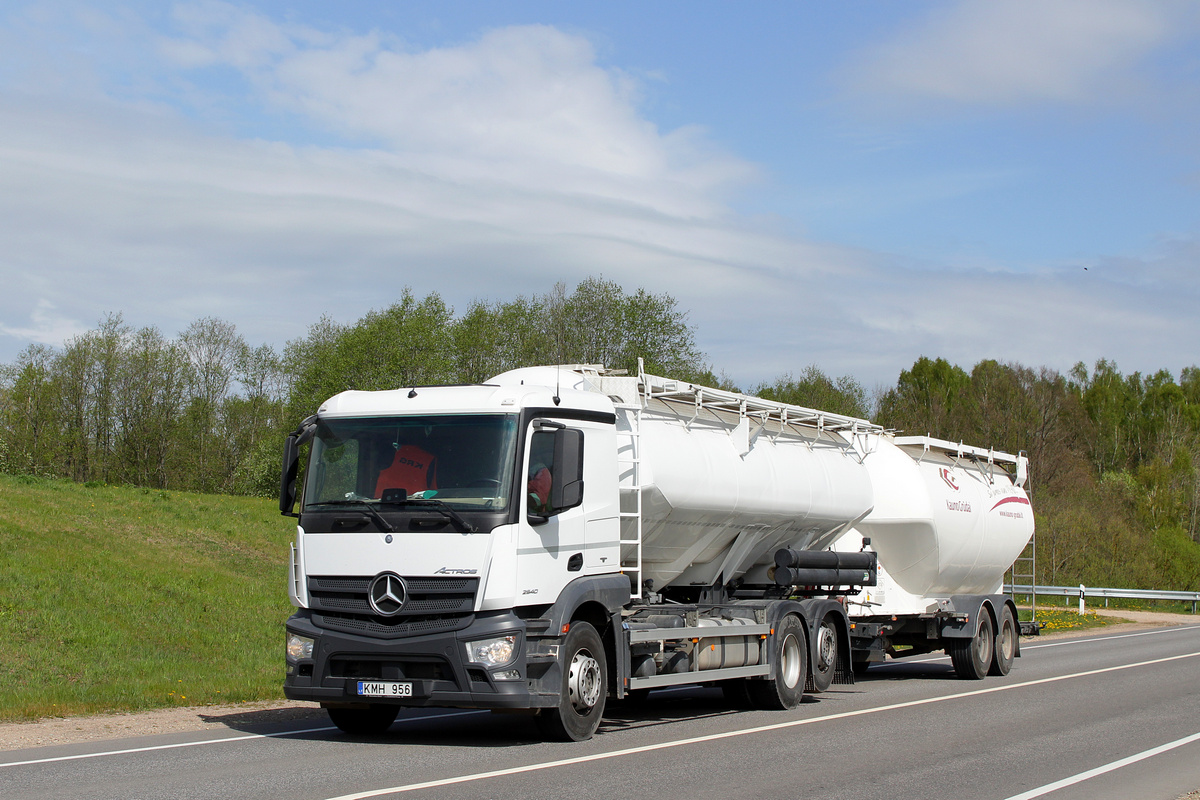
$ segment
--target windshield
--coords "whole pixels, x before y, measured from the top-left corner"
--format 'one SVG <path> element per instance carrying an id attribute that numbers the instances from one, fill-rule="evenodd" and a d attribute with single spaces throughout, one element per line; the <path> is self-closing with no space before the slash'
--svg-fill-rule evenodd
<path id="1" fill-rule="evenodd" d="M 340 504 L 365 502 L 380 505 L 384 511 L 390 504 L 414 497 L 440 501 L 454 510 L 504 511 L 507 507 L 511 491 L 517 424 L 515 415 L 443 415 L 433 416 L 358 418 L 321 420 L 313 442 L 304 494 L 304 510 L 311 511 Z"/>

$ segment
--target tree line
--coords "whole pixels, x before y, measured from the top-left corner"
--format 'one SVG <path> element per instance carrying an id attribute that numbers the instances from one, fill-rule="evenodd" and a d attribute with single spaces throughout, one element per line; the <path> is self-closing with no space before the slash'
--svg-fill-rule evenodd
<path id="1" fill-rule="evenodd" d="M 1036 516 L 1038 581 L 1052 585 L 1089 585 L 1200 591 L 1200 398 L 1200 368 L 1182 369 L 1178 382 L 1170 372 L 1122 375 L 1114 363 L 1101 359 L 1091 369 L 1079 362 L 1066 374 L 984 359 L 969 372 L 942 359 L 921 358 L 877 399 L 876 421 L 886 426 L 1011 452 L 1027 451 L 1032 466 L 1030 493 Z"/>
<path id="2" fill-rule="evenodd" d="M 134 329 L 118 314 L 107 315 L 95 329 L 68 341 L 62 348 L 33 344 L 0 370 L 0 471 L 158 488 L 270 496 L 277 491 L 281 442 L 287 431 L 329 397 L 345 389 L 381 389 L 447 383 L 475 383 L 514 367 L 551 363 L 594 363 L 633 369 L 641 356 L 650 370 L 696 380 L 710 379 L 686 314 L 670 295 L 626 290 L 601 278 L 588 278 L 571 290 L 561 283 L 542 294 L 501 301 L 475 301 L 459 316 L 436 292 L 419 299 L 406 289 L 398 301 L 346 325 L 324 317 L 279 352 L 267 345 L 251 348 L 232 323 L 209 317 L 196 320 L 173 340 L 154 327 Z"/>
<path id="3" fill-rule="evenodd" d="M 0 371 L 0 471 L 159 488 L 272 496 L 277 490 L 281 437 L 329 396 L 346 389 L 382 389 L 445 383 L 476 383 L 508 369 L 536 364 L 593 363 L 634 370 L 640 356 L 650 372 L 735 390 L 729 379 L 715 375 L 696 344 L 696 330 L 672 296 L 625 289 L 601 278 L 588 278 L 570 290 L 560 282 L 544 293 L 502 301 L 475 301 L 459 315 L 435 292 L 419 299 L 406 289 L 398 301 L 346 325 L 325 317 L 278 351 L 268 345 L 250 347 L 232 324 L 215 318 L 198 319 L 172 340 L 153 327 L 134 329 L 115 313 L 59 348 L 33 344 Z M 1030 455 L 1038 543 L 1038 582 L 1200 590 L 1200 369 L 1125 375 L 1110 361 L 1077 365 L 1068 373 L 984 359 L 968 371 L 941 358 L 923 357 L 899 375 L 896 385 L 868 393 L 853 376 L 831 377 L 814 365 L 744 390 L 768 398 L 873 420 L 892 429 Z"/>

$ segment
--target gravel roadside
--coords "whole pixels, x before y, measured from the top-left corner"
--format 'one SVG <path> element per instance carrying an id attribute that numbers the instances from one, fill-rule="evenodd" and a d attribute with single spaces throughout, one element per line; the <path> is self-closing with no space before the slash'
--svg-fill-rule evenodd
<path id="1" fill-rule="evenodd" d="M 209 730 L 217 732 L 228 731 L 260 732 L 270 730 L 272 725 L 298 720 L 310 720 L 319 725 L 328 725 L 328 718 L 316 703 L 281 701 L 215 706 L 171 708 L 135 713 L 107 714 L 82 717 L 52 718 L 29 722 L 0 723 L 0 751 L 161 734 Z M 1077 631 L 1063 631 L 1025 639 L 1029 641 L 1118 633 L 1164 626 L 1200 622 L 1200 616 L 1106 609 L 1093 609 L 1099 614 L 1131 620 L 1102 627 Z M 1191 800 L 1200 800 L 1199 794 Z"/>

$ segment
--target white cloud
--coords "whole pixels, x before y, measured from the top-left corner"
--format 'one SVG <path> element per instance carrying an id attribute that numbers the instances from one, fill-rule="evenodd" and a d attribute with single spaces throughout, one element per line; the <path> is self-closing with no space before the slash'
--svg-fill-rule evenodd
<path id="1" fill-rule="evenodd" d="M 675 296 L 690 314 L 715 365 L 746 384 L 815 362 L 832 373 L 888 382 L 921 354 L 943 356 L 968 366 L 986 356 L 1066 369 L 1077 359 L 1115 358 L 1125 369 L 1176 368 L 1196 360 L 1187 348 L 1200 334 L 1186 265 L 1199 248 L 1187 241 L 1155 263 L 1116 262 L 1037 273 L 901 268 L 887 255 L 805 241 L 753 228 L 729 210 L 724 197 L 756 172 L 753 166 L 710 145 L 701 129 L 659 131 L 638 112 L 636 87 L 623 73 L 599 67 L 588 40 L 539 25 L 500 29 L 455 47 L 416 51 L 383 34 L 330 33 L 279 24 L 224 4 L 184 7 L 180 31 L 155 42 L 170 61 L 158 64 L 157 87 L 183 87 L 167 107 L 139 101 L 0 93 L 0 278 L 0 361 L 10 361 L 27 341 L 61 342 L 114 311 L 135 327 L 154 324 L 171 336 L 202 315 L 226 318 L 251 340 L 280 346 L 326 313 L 345 323 L 394 301 L 406 285 L 419 294 L 437 291 L 461 309 L 473 298 L 505 299 L 596 275 Z M 171 110 L 204 94 L 203 103 L 226 100 L 199 75 L 211 67 L 237 70 L 275 106 L 372 145 L 319 146 L 234 137 Z M 1172 297 L 1171 313 L 1162 314 L 1162 295 Z"/>
<path id="2" fill-rule="evenodd" d="M 466 44 L 412 52 L 398 38 L 377 33 L 324 35 L 305 28 L 278 26 L 254 13 L 212 3 L 182 14 L 189 36 L 163 40 L 160 48 L 185 66 L 224 65 L 240 69 L 273 108 L 300 114 L 351 139 L 371 142 L 401 158 L 413 170 L 438 173 L 450 179 L 506 183 L 563 194 L 578 193 L 644 205 L 673 214 L 713 214 L 720 192 L 755 175 L 752 165 L 705 146 L 703 132 L 689 128 L 663 133 L 637 113 L 635 83 L 621 72 L 597 66 L 592 46 L 585 38 L 539 24 L 495 29 Z"/>
<path id="3" fill-rule="evenodd" d="M 25 327 L 15 327 L 0 323 L 0 333 L 26 343 L 33 343 L 57 346 L 88 331 L 90 326 L 82 324 L 77 320 L 66 318 L 57 313 L 57 306 L 46 298 L 39 298 L 28 314 L 29 325 Z"/>
<path id="4" fill-rule="evenodd" d="M 938 5 L 928 18 L 883 43 L 860 51 L 850 71 L 852 84 L 859 90 L 897 102 L 936 101 L 970 105 L 1004 107 L 1030 103 L 1090 104 L 1130 95 L 1142 87 L 1135 67 L 1156 49 L 1170 42 L 1182 29 L 1196 27 L 1195 8 L 1179 3 L 1144 3 L 1137 0 L 1005 0 L 966 0 L 949 6 Z"/>

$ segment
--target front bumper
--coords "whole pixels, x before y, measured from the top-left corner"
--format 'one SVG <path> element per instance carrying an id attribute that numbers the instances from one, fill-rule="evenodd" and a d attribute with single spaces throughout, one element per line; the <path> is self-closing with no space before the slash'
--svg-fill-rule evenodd
<path id="1" fill-rule="evenodd" d="M 327 705 L 378 703 L 422 707 L 507 708 L 512 709 L 553 707 L 559 702 L 558 686 L 557 646 L 528 637 L 525 622 L 510 611 L 477 614 L 471 624 L 462 630 L 396 639 L 380 639 L 324 629 L 313 624 L 310 610 L 300 609 L 287 622 L 287 631 L 314 639 L 312 659 L 288 660 L 284 688 L 288 699 L 320 702 Z M 517 636 L 516 654 L 508 664 L 492 667 L 467 661 L 465 643 L 509 634 Z M 360 680 L 411 682 L 413 696 L 401 698 L 363 697 L 356 694 Z M 517 671 L 519 679 L 497 679 L 495 673 Z"/>

